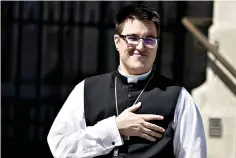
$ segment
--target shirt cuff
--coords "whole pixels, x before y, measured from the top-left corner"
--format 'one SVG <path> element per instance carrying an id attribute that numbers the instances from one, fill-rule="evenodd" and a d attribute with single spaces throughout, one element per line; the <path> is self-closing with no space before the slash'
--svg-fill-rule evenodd
<path id="1" fill-rule="evenodd" d="M 116 117 L 114 116 L 112 116 L 98 123 L 100 127 L 101 130 L 99 131 L 101 132 L 100 135 L 99 135 L 102 141 L 105 148 L 109 148 L 113 146 L 120 146 L 124 143 L 122 138 L 119 132 L 116 122 Z"/>

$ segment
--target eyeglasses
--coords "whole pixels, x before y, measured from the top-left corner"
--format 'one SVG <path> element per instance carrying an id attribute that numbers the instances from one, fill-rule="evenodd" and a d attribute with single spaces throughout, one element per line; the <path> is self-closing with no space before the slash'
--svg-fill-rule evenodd
<path id="1" fill-rule="evenodd" d="M 134 47 L 138 45 L 141 39 L 143 40 L 143 43 L 144 47 L 149 48 L 154 48 L 158 45 L 159 39 L 159 38 L 150 37 L 144 38 L 139 37 L 134 35 L 119 35 L 127 44 L 128 45 Z"/>

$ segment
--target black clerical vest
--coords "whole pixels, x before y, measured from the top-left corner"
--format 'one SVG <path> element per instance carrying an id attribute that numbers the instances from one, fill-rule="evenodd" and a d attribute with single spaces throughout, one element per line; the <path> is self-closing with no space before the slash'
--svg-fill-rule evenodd
<path id="1" fill-rule="evenodd" d="M 161 76 L 154 72 L 151 72 L 148 77 L 144 80 L 129 84 L 126 78 L 117 71 L 88 78 L 85 79 L 84 96 L 85 119 L 86 119 L 87 126 L 93 126 L 99 121 L 112 116 L 116 115 L 115 90 L 115 77 L 117 77 L 117 96 L 118 108 L 119 114 L 127 108 L 127 107 L 132 106 L 141 91 L 145 86 L 147 82 L 152 75 L 152 78 L 149 83 L 140 97 L 138 101 L 142 102 L 141 108 L 135 113 L 142 114 L 155 114 L 164 116 L 164 120 L 158 121 L 150 121 L 150 122 L 162 127 L 166 130 L 162 138 L 159 138 L 154 142 L 138 137 L 130 137 L 130 140 L 125 141 L 119 150 L 121 154 L 126 155 L 125 157 L 132 158 L 170 158 L 174 157 L 173 150 L 173 133 L 172 124 L 174 117 L 174 113 L 177 101 L 181 87 L 177 85 L 171 80 L 162 76 Z M 113 154 L 113 149 L 109 154 L 100 156 L 98 157 L 107 158 L 111 158 Z"/>

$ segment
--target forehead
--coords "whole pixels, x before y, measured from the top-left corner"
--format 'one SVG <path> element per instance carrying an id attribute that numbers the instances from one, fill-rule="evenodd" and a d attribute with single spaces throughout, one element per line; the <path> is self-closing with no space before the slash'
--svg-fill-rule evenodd
<path id="1" fill-rule="evenodd" d="M 142 21 L 135 19 L 127 19 L 124 23 L 122 34 L 136 34 L 140 36 L 148 36 L 152 35 L 153 36 L 157 36 L 157 32 L 154 22 L 150 21 Z"/>

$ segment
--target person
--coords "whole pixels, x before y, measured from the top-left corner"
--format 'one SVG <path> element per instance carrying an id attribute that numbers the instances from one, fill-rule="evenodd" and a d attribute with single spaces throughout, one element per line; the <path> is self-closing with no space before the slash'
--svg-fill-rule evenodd
<path id="1" fill-rule="evenodd" d="M 167 77 L 162 76 L 153 69 L 153 65 L 156 58 L 160 31 L 160 21 L 159 14 L 148 6 L 143 4 L 126 6 L 119 11 L 116 16 L 116 25 L 114 37 L 114 43 L 119 53 L 120 62 L 117 70 L 112 72 L 85 78 L 85 79 L 76 85 L 60 110 L 54 121 L 48 134 L 47 139 L 51 153 L 55 158 L 74 157 L 99 157 L 106 158 L 117 157 L 140 158 L 170 158 L 174 157 L 181 158 L 206 158 L 206 143 L 202 119 L 199 111 L 193 99 L 186 89 Z"/>

